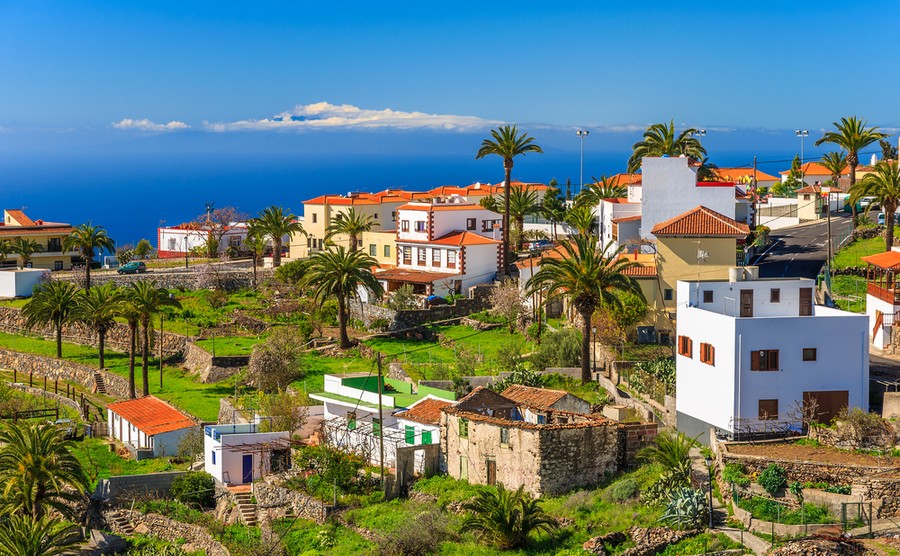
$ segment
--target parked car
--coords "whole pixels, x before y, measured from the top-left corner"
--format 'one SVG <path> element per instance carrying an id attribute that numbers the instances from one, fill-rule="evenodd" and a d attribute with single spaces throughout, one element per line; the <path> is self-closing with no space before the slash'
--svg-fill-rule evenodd
<path id="1" fill-rule="evenodd" d="M 120 267 L 116 270 L 120 274 L 130 274 L 145 273 L 147 270 L 145 262 L 135 261 L 131 261 Z"/>

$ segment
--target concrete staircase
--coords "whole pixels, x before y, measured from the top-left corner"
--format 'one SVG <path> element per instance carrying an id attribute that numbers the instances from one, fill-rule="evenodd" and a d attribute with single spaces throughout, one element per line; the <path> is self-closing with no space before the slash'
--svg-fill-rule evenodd
<path id="1" fill-rule="evenodd" d="M 256 504 L 251 502 L 252 498 L 252 493 L 248 491 L 234 493 L 238 508 L 241 518 L 245 525 L 252 527 L 257 525 L 257 509 Z"/>
<path id="2" fill-rule="evenodd" d="M 106 395 L 107 393 L 103 376 L 100 372 L 94 371 L 95 390 L 96 392 L 102 394 Z"/>
<path id="3" fill-rule="evenodd" d="M 126 536 L 134 534 L 134 529 L 129 519 L 122 513 L 118 511 L 116 511 L 111 514 L 110 518 L 115 527 L 116 531 Z"/>

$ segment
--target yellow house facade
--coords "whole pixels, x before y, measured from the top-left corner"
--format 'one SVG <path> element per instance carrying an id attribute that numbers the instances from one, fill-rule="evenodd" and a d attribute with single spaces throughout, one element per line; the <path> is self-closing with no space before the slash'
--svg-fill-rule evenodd
<path id="1" fill-rule="evenodd" d="M 22 210 L 8 209 L 3 212 L 3 221 L 0 225 L 0 240 L 12 243 L 19 238 L 25 238 L 34 241 L 40 245 L 41 251 L 32 255 L 30 263 L 26 265 L 22 257 L 11 251 L 0 262 L 0 267 L 29 266 L 33 268 L 52 270 L 66 270 L 71 269 L 73 261 L 77 263 L 81 262 L 80 254 L 76 251 L 63 252 L 62 245 L 65 239 L 72 231 L 73 227 L 69 223 L 47 222 L 40 220 L 32 220 Z"/>

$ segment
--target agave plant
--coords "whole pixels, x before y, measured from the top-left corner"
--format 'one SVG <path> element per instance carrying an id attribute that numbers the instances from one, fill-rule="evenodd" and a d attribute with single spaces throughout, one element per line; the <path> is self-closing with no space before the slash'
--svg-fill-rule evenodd
<path id="1" fill-rule="evenodd" d="M 682 529 L 694 529 L 702 527 L 708 517 L 708 507 L 704 493 L 699 490 L 688 487 L 679 487 L 671 492 L 663 514 L 659 520 L 671 526 Z"/>

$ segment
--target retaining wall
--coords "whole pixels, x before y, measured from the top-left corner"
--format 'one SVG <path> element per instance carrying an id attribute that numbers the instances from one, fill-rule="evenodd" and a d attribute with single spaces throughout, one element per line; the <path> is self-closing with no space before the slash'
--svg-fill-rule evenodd
<path id="1" fill-rule="evenodd" d="M 165 472 L 125 476 L 115 476 L 99 480 L 92 497 L 103 500 L 110 501 L 130 502 L 133 495 L 151 494 L 157 496 L 167 496 L 169 489 L 177 477 L 185 473 L 184 471 Z"/>
<path id="2" fill-rule="evenodd" d="M 361 320 L 367 327 L 377 320 L 386 320 L 390 322 L 388 331 L 397 331 L 415 327 L 432 322 L 467 316 L 472 313 L 478 312 L 488 308 L 488 301 L 483 297 L 457 299 L 453 305 L 445 305 L 422 309 L 396 311 L 383 307 L 366 303 L 350 303 L 350 318 Z"/>
<path id="3" fill-rule="evenodd" d="M 236 408 L 230 399 L 222 397 L 224 398 L 220 398 L 220 406 L 217 418 L 217 424 L 249 424 L 249 422 Z"/>
<path id="4" fill-rule="evenodd" d="M 197 375 L 202 383 L 218 382 L 234 375 L 249 364 L 250 356 L 215 356 L 192 342 L 187 341 L 183 365 L 193 374 Z"/>
<path id="5" fill-rule="evenodd" d="M 113 517 L 114 510 L 104 510 L 101 514 L 103 522 L 102 526 L 118 534 L 141 534 L 156 537 L 166 541 L 181 544 L 182 549 L 186 552 L 193 552 L 200 551 L 210 556 L 230 556 L 230 552 L 207 531 L 203 526 L 184 523 L 158 514 L 145 514 L 135 511 L 126 510 L 119 513 L 128 518 L 134 529 L 133 533 L 122 531 Z"/>
<path id="6" fill-rule="evenodd" d="M 257 503 L 257 517 L 262 521 L 268 521 L 284 518 L 286 509 L 291 508 L 296 516 L 323 524 L 331 512 L 332 507 L 321 501 L 300 492 L 282 487 L 275 483 L 285 479 L 280 476 L 270 476 L 253 484 L 253 493 Z"/>
<path id="7" fill-rule="evenodd" d="M 16 388 L 37 397 L 45 397 L 50 399 L 59 404 L 66 405 L 80 414 L 82 413 L 82 409 L 79 403 L 65 396 L 39 388 L 29 386 L 23 383 L 9 383 L 10 387 Z"/>
<path id="8" fill-rule="evenodd" d="M 91 392 L 95 387 L 94 374 L 98 369 L 74 363 L 69 361 L 0 349 L 0 368 L 17 371 L 20 382 L 26 381 L 31 373 L 36 377 L 47 377 L 48 381 L 59 380 L 68 380 L 80 383 Z M 128 379 L 106 371 L 99 371 L 103 378 L 108 395 L 118 398 L 123 399 L 128 397 Z"/>

